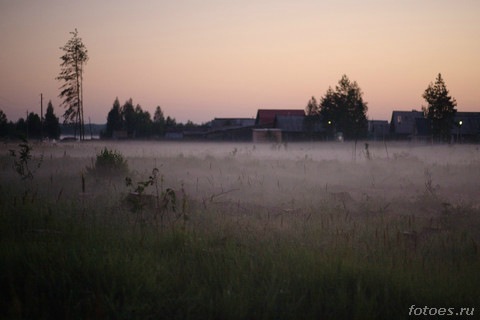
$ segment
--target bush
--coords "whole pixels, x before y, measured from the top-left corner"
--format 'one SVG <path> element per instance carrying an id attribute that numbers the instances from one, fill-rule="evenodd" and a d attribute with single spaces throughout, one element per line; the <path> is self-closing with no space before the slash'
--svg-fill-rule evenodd
<path id="1" fill-rule="evenodd" d="M 123 155 L 119 152 L 115 150 L 110 150 L 105 147 L 99 154 L 97 154 L 95 163 L 93 167 L 87 167 L 87 172 L 91 174 L 102 176 L 113 176 L 127 174 L 128 172 L 128 164 Z"/>

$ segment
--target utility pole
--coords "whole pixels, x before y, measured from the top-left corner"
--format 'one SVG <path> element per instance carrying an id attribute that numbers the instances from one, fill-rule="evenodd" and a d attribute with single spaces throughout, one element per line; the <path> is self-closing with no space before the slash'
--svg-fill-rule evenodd
<path id="1" fill-rule="evenodd" d="M 41 112 L 40 116 L 41 124 L 41 140 L 43 140 L 43 93 L 41 93 L 40 96 L 41 100 L 40 98 Z"/>
<path id="2" fill-rule="evenodd" d="M 29 113 L 27 108 L 26 115 L 26 122 L 25 120 L 26 126 L 26 132 L 27 140 L 29 139 L 29 135 L 28 122 L 28 115 Z"/>

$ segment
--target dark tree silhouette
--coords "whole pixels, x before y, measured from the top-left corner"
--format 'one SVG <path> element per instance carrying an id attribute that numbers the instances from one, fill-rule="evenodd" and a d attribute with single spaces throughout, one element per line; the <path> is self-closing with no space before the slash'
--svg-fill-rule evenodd
<path id="1" fill-rule="evenodd" d="M 177 124 L 175 118 L 173 118 L 169 116 L 167 116 L 165 123 L 165 127 L 168 128 L 172 128 L 176 126 L 177 126 Z"/>
<path id="2" fill-rule="evenodd" d="M 316 115 L 319 113 L 319 106 L 317 101 L 313 95 L 312 98 L 309 100 L 305 109 L 305 113 L 307 116 L 311 116 Z"/>
<path id="3" fill-rule="evenodd" d="M 107 122 L 106 137 L 112 137 L 114 132 L 123 130 L 127 135 L 129 137 L 145 138 L 150 136 L 152 133 L 152 126 L 153 126 L 150 114 L 148 111 L 144 111 L 138 103 L 134 108 L 132 98 L 126 101 L 121 108 L 117 97 L 116 98 L 112 107 L 107 116 Z"/>
<path id="4" fill-rule="evenodd" d="M 133 105 L 133 101 L 131 97 L 130 99 L 125 102 L 121 109 L 121 113 L 123 122 L 123 129 L 127 132 L 129 136 L 135 136 L 135 122 L 136 118 L 135 113 L 135 109 Z"/>
<path id="5" fill-rule="evenodd" d="M 51 101 L 49 101 L 44 118 L 44 127 L 45 133 L 49 139 L 58 139 L 61 131 L 58 117 L 54 114 L 54 109 Z"/>
<path id="6" fill-rule="evenodd" d="M 0 108 L 0 137 L 3 137 L 8 135 L 8 122 L 6 114 Z"/>
<path id="7" fill-rule="evenodd" d="M 151 135 L 152 127 L 152 122 L 150 114 L 148 111 L 143 111 L 143 110 L 139 104 L 135 107 L 135 131 L 136 137 L 143 138 L 148 137 Z"/>
<path id="8" fill-rule="evenodd" d="M 80 37 L 78 37 L 78 32 L 76 28 L 75 31 L 70 33 L 72 36 L 64 46 L 60 48 L 64 53 L 61 57 L 62 63 L 60 64 L 61 70 L 57 80 L 63 81 L 63 84 L 60 88 L 61 91 L 59 97 L 63 99 L 62 105 L 66 108 L 64 115 L 64 123 L 75 123 L 79 131 L 80 139 L 83 140 L 85 135 L 84 130 L 83 99 L 83 70 L 84 66 L 88 60 L 87 50 Z"/>
<path id="9" fill-rule="evenodd" d="M 322 117 L 322 122 L 328 133 L 332 134 L 342 132 L 345 138 L 357 140 L 367 136 L 368 122 L 366 115 L 367 109 L 367 103 L 363 101 L 361 89 L 355 81 L 351 82 L 346 75 L 343 75 L 335 89 L 335 91 L 330 87 L 322 98 L 320 104 L 320 113 Z"/>
<path id="10" fill-rule="evenodd" d="M 41 120 L 38 114 L 31 112 L 28 115 L 26 122 L 27 130 L 27 134 L 28 138 L 39 138 L 41 137 L 42 129 L 42 125 Z"/>
<path id="11" fill-rule="evenodd" d="M 423 94 L 422 97 L 427 101 L 428 105 L 424 110 L 428 119 L 430 119 L 432 128 L 432 133 L 434 138 L 440 141 L 450 141 L 451 131 L 454 125 L 454 118 L 457 110 L 455 108 L 457 104 L 455 99 L 450 96 L 443 79 L 440 73 L 439 73 L 436 79 L 435 83 L 430 83 L 428 87 Z"/>
<path id="12" fill-rule="evenodd" d="M 164 135 L 165 131 L 165 118 L 162 110 L 160 106 L 157 106 L 157 107 L 154 114 L 153 121 L 153 133 L 161 137 Z"/>
<path id="13" fill-rule="evenodd" d="M 106 135 L 106 136 L 110 138 L 112 137 L 114 132 L 117 131 L 122 130 L 123 123 L 122 119 L 120 101 L 119 103 L 118 96 L 114 101 L 112 109 L 109 112 L 107 116 Z"/>

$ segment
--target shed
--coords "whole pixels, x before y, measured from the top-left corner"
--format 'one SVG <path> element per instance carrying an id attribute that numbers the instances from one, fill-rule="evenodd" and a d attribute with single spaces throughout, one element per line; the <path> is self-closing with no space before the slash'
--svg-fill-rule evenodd
<path id="1" fill-rule="evenodd" d="M 270 142 L 281 143 L 282 141 L 282 133 L 280 129 L 272 128 L 261 128 L 259 129 L 252 129 L 252 138 L 254 143 L 265 142 Z"/>

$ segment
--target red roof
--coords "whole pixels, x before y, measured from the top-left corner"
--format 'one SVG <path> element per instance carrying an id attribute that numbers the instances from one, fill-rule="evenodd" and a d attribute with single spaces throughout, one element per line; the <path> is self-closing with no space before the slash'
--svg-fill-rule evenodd
<path id="1" fill-rule="evenodd" d="M 275 120 L 276 115 L 287 116 L 305 116 L 305 113 L 303 109 L 260 109 L 257 111 L 256 124 L 257 125 L 273 125 Z"/>

